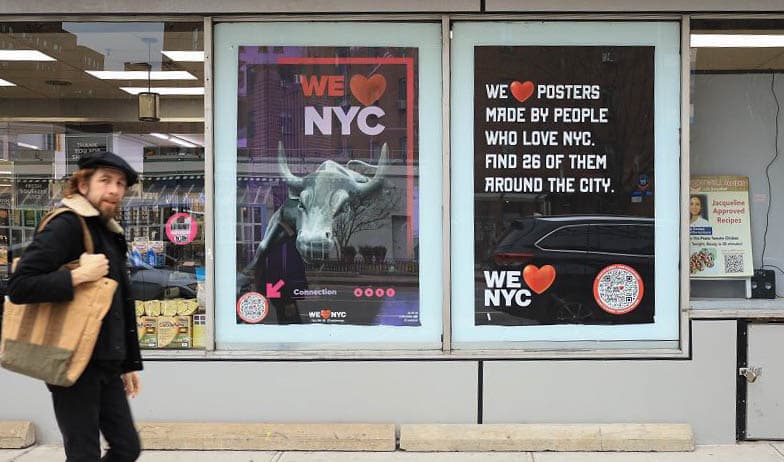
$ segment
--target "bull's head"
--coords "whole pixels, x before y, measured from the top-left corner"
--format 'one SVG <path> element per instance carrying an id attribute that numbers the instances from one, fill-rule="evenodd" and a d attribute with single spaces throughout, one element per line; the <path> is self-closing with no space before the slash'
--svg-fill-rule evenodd
<path id="1" fill-rule="evenodd" d="M 298 200 L 298 208 L 296 212 L 296 223 L 297 233 L 296 246 L 301 256 L 308 260 L 327 258 L 336 248 L 333 227 L 336 216 L 344 210 L 350 199 L 364 196 L 382 186 L 387 167 L 388 147 L 386 142 L 382 147 L 378 164 L 374 176 L 370 178 L 340 165 L 331 160 L 325 161 L 313 172 L 302 178 L 292 174 L 288 166 L 282 141 L 278 148 L 278 167 L 283 178 L 287 181 L 289 196 Z"/>

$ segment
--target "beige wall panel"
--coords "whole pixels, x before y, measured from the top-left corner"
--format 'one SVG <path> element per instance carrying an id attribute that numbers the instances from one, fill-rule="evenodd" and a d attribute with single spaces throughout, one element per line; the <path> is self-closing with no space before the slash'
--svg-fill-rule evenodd
<path id="1" fill-rule="evenodd" d="M 95 0 L 38 0 L 33 2 L 16 0 L 0 0 L 0 14 L 109 14 L 122 13 L 167 14 L 172 13 L 195 14 L 258 14 L 281 13 L 358 13 L 463 12 L 476 12 L 480 10 L 480 0 L 392 0 L 291 0 L 287 1 L 257 0 L 179 0 L 141 0 L 137 1 L 119 0 L 115 1 Z"/>
<path id="2" fill-rule="evenodd" d="M 781 12 L 783 7 L 782 0 L 746 0 L 741 2 L 734 0 L 660 0 L 656 2 L 650 2 L 638 0 L 599 0 L 588 2 L 581 0 L 486 0 L 485 12 L 585 12 L 589 13 L 600 12 L 708 12 Z"/>

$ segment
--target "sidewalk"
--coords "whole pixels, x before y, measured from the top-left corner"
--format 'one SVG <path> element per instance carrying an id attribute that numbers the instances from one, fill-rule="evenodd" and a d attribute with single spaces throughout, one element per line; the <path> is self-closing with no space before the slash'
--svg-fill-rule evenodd
<path id="1" fill-rule="evenodd" d="M 290 452 L 216 451 L 145 451 L 138 462 L 414 462 L 784 462 L 784 441 L 778 442 L 752 442 L 733 445 L 712 445 L 698 446 L 694 452 L 624 453 L 600 452 L 560 452 L 430 453 L 397 451 L 393 452 Z M 22 450 L 0 450 L 0 462 L 63 462 L 64 454 L 61 446 L 42 445 Z"/>

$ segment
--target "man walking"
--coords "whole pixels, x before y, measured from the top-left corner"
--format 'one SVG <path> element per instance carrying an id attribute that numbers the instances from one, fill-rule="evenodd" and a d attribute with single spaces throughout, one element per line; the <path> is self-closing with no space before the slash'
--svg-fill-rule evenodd
<path id="1" fill-rule="evenodd" d="M 36 235 L 19 262 L 9 282 L 9 297 L 15 303 L 63 302 L 73 299 L 74 287 L 106 276 L 118 282 L 109 311 L 103 321 L 91 360 L 81 377 L 71 388 L 46 384 L 51 393 L 57 422 L 63 438 L 67 462 L 128 462 L 137 460 L 140 453 L 140 442 L 134 426 L 127 397 L 135 397 L 140 391 L 139 371 L 142 365 L 125 259 L 127 248 L 122 229 L 114 219 L 127 188 L 136 183 L 138 175 L 126 161 L 114 153 L 104 152 L 81 158 L 78 163 L 79 169 L 72 175 L 65 189 L 62 205 L 75 213 L 62 213 L 54 218 Z M 94 243 L 95 254 L 85 253 L 80 222 L 77 213 L 86 221 Z M 103 434 L 110 447 L 102 459 L 99 434 Z M 79 259 L 80 267 L 73 270 L 61 269 L 63 264 Z"/>

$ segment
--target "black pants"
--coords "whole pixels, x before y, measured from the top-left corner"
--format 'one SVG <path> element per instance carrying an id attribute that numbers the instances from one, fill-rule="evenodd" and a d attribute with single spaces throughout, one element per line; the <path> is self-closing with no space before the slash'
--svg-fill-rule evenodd
<path id="1" fill-rule="evenodd" d="M 52 394 L 56 419 L 63 438 L 67 462 L 131 462 L 137 460 L 141 451 L 139 439 L 134 425 L 119 369 L 112 367 L 103 367 L 94 363 L 90 363 L 84 373 L 72 387 L 63 387 L 47 385 Z M 101 458 L 99 431 L 110 445 L 107 453 Z"/>

